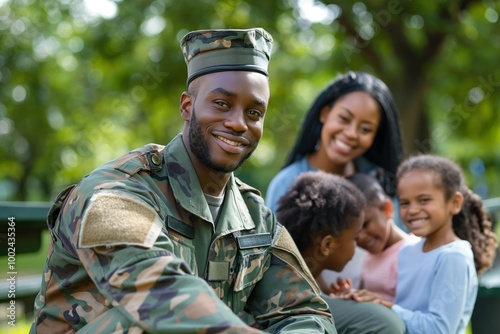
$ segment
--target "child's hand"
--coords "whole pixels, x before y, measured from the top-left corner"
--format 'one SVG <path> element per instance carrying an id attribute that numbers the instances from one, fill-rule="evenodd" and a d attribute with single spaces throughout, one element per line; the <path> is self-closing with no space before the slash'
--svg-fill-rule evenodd
<path id="1" fill-rule="evenodd" d="M 384 300 L 383 296 L 380 295 L 370 291 L 363 289 L 359 290 L 354 291 L 350 294 L 352 299 L 359 302 L 369 302 L 382 303 Z"/>
<path id="2" fill-rule="evenodd" d="M 380 304 L 389 308 L 390 308 L 394 305 L 391 301 L 386 301 L 383 296 L 380 295 L 367 290 L 361 289 L 363 290 L 357 290 L 352 292 L 350 295 L 355 301 L 362 302 L 372 302 Z"/>
<path id="3" fill-rule="evenodd" d="M 335 297 L 342 297 L 342 298 L 352 290 L 352 283 L 351 279 L 344 279 L 340 277 L 337 278 L 337 283 L 332 283 L 330 286 L 331 291 L 330 296 Z"/>

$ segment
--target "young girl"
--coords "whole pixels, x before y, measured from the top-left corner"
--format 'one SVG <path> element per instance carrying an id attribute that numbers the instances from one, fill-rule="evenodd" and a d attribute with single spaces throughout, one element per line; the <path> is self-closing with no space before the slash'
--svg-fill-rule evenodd
<path id="1" fill-rule="evenodd" d="M 348 72 L 335 79 L 318 95 L 306 115 L 295 143 L 282 170 L 271 181 L 266 192 L 266 205 L 275 211 L 278 199 L 286 192 L 297 176 L 306 171 L 320 170 L 341 176 L 345 176 L 358 172 L 376 176 L 389 196 L 395 195 L 395 175 L 397 167 L 403 158 L 403 148 L 398 113 L 390 90 L 381 80 L 367 73 L 359 72 Z M 365 252 L 357 247 L 354 258 L 341 275 L 359 277 Z M 337 274 L 327 270 L 321 275 L 328 284 L 336 280 Z M 353 281 L 355 288 L 359 285 Z"/>
<path id="2" fill-rule="evenodd" d="M 398 251 L 406 242 L 419 240 L 418 238 L 401 230 L 393 221 L 394 208 L 392 202 L 374 177 L 364 174 L 356 173 L 347 178 L 364 194 L 367 204 L 365 211 L 365 219 L 362 229 L 356 238 L 358 246 L 367 251 L 362 267 L 360 288 L 380 294 L 386 301 L 393 301 L 396 293 L 397 277 L 397 267 Z M 339 278 L 337 282 L 332 284 L 328 291 L 338 296 L 348 292 L 352 290 L 351 277 L 347 279 Z"/>
<path id="3" fill-rule="evenodd" d="M 400 204 L 401 217 L 411 232 L 423 238 L 417 244 L 405 246 L 400 250 L 398 262 L 398 279 L 395 303 L 389 302 L 368 292 L 360 295 L 353 294 L 354 299 L 360 301 L 376 301 L 392 309 L 405 323 L 408 333 L 443 333 L 447 334 L 464 333 L 471 316 L 476 299 L 478 286 L 477 275 L 482 273 L 492 265 L 497 245 L 496 237 L 493 232 L 480 198 L 466 187 L 460 167 L 448 159 L 431 155 L 421 155 L 405 160 L 398 170 L 398 180 L 397 191 Z"/>
<path id="4" fill-rule="evenodd" d="M 341 271 L 353 255 L 356 244 L 355 239 L 361 228 L 364 218 L 365 199 L 363 195 L 352 183 L 341 177 L 321 171 L 303 173 L 294 182 L 287 193 L 278 200 L 277 218 L 287 228 L 296 244 L 311 272 L 316 279 L 324 269 Z M 358 303 L 354 301 L 337 298 L 333 298 L 323 295 L 331 309 L 338 333 L 388 333 L 393 334 L 404 333 L 404 324 L 395 314 L 388 309 L 375 303 Z"/>

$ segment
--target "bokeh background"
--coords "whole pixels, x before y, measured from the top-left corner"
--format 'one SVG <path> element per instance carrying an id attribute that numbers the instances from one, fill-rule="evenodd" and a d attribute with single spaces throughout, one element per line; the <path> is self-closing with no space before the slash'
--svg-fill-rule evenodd
<path id="1" fill-rule="evenodd" d="M 305 113 L 320 90 L 338 75 L 349 70 L 370 72 L 385 81 L 395 96 L 402 123 L 406 156 L 428 151 L 454 159 L 464 168 L 470 187 L 484 198 L 500 197 L 500 67 L 499 1 L 489 0 L 444 0 L 422 1 L 393 0 L 337 1 L 291 0 L 133 0 L 0 0 L 0 201 L 51 201 L 63 187 L 78 181 L 97 166 L 143 144 L 153 142 L 165 144 L 183 129 L 178 105 L 180 95 L 185 89 L 186 67 L 178 44 L 187 31 L 209 28 L 236 28 L 263 27 L 273 35 L 275 41 L 270 67 L 271 99 L 262 140 L 254 154 L 236 173 L 241 179 L 265 192 L 272 177 L 279 171 L 296 137 Z M 36 254 L 20 254 L 15 261 L 20 275 L 33 275 L 32 280 L 38 281 L 47 252 L 49 237 L 45 230 L 41 250 Z M 15 328 L 5 327 L 12 333 L 26 333 L 32 320 L 29 316 Z M 492 308 L 492 300 L 500 307 L 500 294 L 496 299 L 483 299 L 487 310 Z"/>
<path id="2" fill-rule="evenodd" d="M 0 201 L 47 201 L 53 199 L 61 188 L 78 181 L 95 167 L 149 141 L 164 144 L 182 130 L 178 104 L 180 95 L 185 88 L 186 69 L 179 45 L 181 37 L 190 30 L 209 28 L 243 28 L 262 26 L 273 35 L 275 42 L 270 66 L 271 100 L 261 144 L 250 160 L 236 173 L 240 178 L 265 192 L 268 182 L 279 171 L 294 141 L 306 110 L 323 87 L 337 75 L 348 70 L 367 71 L 383 79 L 393 92 L 400 112 L 407 156 L 421 152 L 433 152 L 455 159 L 465 169 L 470 186 L 484 198 L 500 196 L 500 68 L 499 2 L 488 0 L 385 1 L 239 0 L 160 1 L 86 0 L 0 0 Z"/>

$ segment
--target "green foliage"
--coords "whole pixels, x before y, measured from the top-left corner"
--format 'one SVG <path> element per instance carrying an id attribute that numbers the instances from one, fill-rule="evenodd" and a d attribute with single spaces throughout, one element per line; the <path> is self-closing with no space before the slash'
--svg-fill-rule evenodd
<path id="1" fill-rule="evenodd" d="M 12 326 L 5 324 L 1 324 L 0 327 L 0 331 L 11 334 L 22 334 L 29 333 L 32 321 L 27 319 L 24 319 L 20 318 L 22 319 L 16 321 L 16 326 Z"/>
<path id="2" fill-rule="evenodd" d="M 270 69 L 272 94 L 263 137 L 255 154 L 236 174 L 264 192 L 268 182 L 281 167 L 292 144 L 309 105 L 322 88 L 338 74 L 349 69 L 368 71 L 382 78 L 393 91 L 401 113 L 407 154 L 429 150 L 457 159 L 466 170 L 473 158 L 480 158 L 487 165 L 483 179 L 467 174 L 472 182 L 488 182 L 490 196 L 500 196 L 500 180 L 497 171 L 500 167 L 500 124 L 498 115 L 500 74 L 496 67 L 500 46 L 500 37 L 495 33 L 500 5 L 493 1 L 366 1 L 362 2 L 289 0 L 277 1 L 257 0 L 249 2 L 233 0 L 187 2 L 170 0 L 100 1 L 98 7 L 116 9 L 102 15 L 92 14 L 85 4 L 93 1 L 63 0 L 0 0 L 0 200 L 51 200 L 62 187 L 78 180 L 98 165 L 142 144 L 150 142 L 165 143 L 182 130 L 183 123 L 179 115 L 179 96 L 185 88 L 186 69 L 179 47 L 180 38 L 191 29 L 262 26 L 272 33 L 275 42 Z"/>

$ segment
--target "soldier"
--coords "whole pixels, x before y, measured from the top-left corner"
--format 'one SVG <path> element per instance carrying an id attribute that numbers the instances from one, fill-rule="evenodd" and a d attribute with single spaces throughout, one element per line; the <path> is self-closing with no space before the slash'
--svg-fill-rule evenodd
<path id="1" fill-rule="evenodd" d="M 272 45 L 271 35 L 261 28 L 243 30 L 207 30 L 190 32 L 180 41 L 188 69 L 187 92 L 183 92 L 180 99 L 180 113 L 185 123 L 182 132 L 165 146 L 148 144 L 94 170 L 77 185 L 69 187 L 59 194 L 47 218 L 51 241 L 40 292 L 35 301 L 35 320 L 30 333 L 144 333 L 260 333 L 262 329 L 272 333 L 336 333 L 328 306 L 319 295 L 319 289 L 290 236 L 265 205 L 259 191 L 238 180 L 232 173 L 253 153 L 262 135 L 264 119 L 270 94 L 267 69 Z M 241 318 L 250 312 L 260 330 L 249 326 Z"/>

